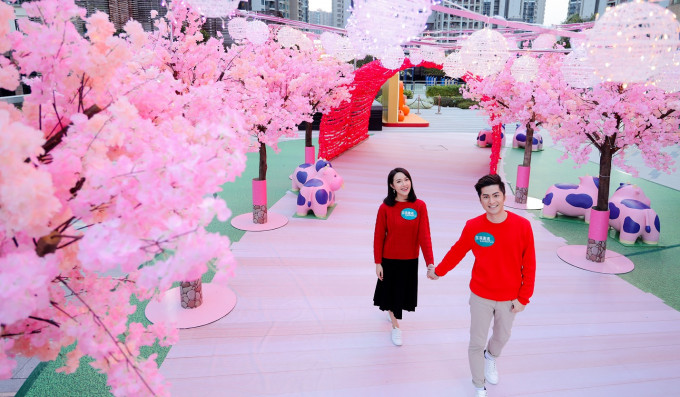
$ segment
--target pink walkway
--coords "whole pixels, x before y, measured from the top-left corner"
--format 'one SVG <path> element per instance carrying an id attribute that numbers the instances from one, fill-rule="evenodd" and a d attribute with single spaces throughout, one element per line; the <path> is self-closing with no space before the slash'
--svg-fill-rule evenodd
<path id="1" fill-rule="evenodd" d="M 244 396 L 265 395 L 334 396 L 472 396 L 467 358 L 470 255 L 457 269 L 438 281 L 428 281 L 422 266 L 418 310 L 414 313 L 406 313 L 402 324 L 404 347 L 393 347 L 385 315 L 371 305 L 375 278 L 371 244 L 375 214 L 386 190 L 385 179 L 390 168 L 401 165 L 411 171 L 417 195 L 428 203 L 436 260 L 440 259 L 459 233 L 466 219 L 481 213 L 472 185 L 488 168 L 488 155 L 474 148 L 475 133 L 433 133 L 386 128 L 333 162 L 347 183 L 338 194 L 338 206 L 327 221 L 292 218 L 286 227 L 269 232 L 247 233 L 233 248 L 240 265 L 230 287 L 238 294 L 238 304 L 226 318 L 205 327 L 181 331 L 179 343 L 172 348 L 161 370 L 172 383 L 173 396 Z M 540 223 L 528 215 L 534 227 L 538 251 L 538 267 L 535 297 L 526 311 L 517 317 L 512 340 L 499 360 L 500 384 L 489 387 L 489 396 L 621 396 L 678 395 L 680 384 L 680 314 L 652 295 L 642 292 L 616 276 L 584 272 L 560 261 L 554 251 L 565 243 L 541 227 Z M 279 213 L 293 215 L 296 197 L 289 193 L 272 208 Z"/>

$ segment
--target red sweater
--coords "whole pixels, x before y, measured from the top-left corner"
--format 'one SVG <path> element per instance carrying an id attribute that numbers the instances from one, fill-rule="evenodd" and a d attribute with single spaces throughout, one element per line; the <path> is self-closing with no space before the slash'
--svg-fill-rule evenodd
<path id="1" fill-rule="evenodd" d="M 534 289 L 536 263 L 533 233 L 529 221 L 509 211 L 506 220 L 500 223 L 493 223 L 488 220 L 485 214 L 469 220 L 466 224 L 459 239 L 452 247 L 435 270 L 435 274 L 443 276 L 457 265 L 464 257 L 471 249 L 475 257 L 470 284 L 471 291 L 482 298 L 499 301 L 506 301 L 516 299 L 524 305 L 528 304 Z"/>
<path id="2" fill-rule="evenodd" d="M 414 202 L 398 202 L 392 207 L 383 203 L 379 208 L 375 225 L 374 244 L 374 258 L 376 264 L 381 264 L 382 258 L 395 259 L 411 259 L 418 258 L 420 248 L 422 251 L 426 265 L 434 263 L 430 233 L 429 220 L 426 205 L 422 200 L 418 199 Z"/>

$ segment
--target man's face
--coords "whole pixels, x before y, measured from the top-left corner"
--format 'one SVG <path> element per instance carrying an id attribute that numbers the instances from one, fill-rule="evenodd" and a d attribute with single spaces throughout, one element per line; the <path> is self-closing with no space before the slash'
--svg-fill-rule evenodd
<path id="1" fill-rule="evenodd" d="M 501 191 L 498 185 L 492 185 L 481 188 L 480 202 L 482 206 L 486 212 L 488 216 L 495 216 L 501 213 L 504 209 L 505 195 Z"/>

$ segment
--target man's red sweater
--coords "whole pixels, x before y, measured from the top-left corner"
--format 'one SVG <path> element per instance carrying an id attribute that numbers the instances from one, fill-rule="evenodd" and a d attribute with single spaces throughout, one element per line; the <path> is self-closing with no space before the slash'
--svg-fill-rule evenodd
<path id="1" fill-rule="evenodd" d="M 452 247 L 435 270 L 436 275 L 443 276 L 457 265 L 464 257 L 471 249 L 475 257 L 470 284 L 471 291 L 482 298 L 498 301 L 506 301 L 517 299 L 524 305 L 528 304 L 534 290 L 534 286 L 536 263 L 533 233 L 529 221 L 509 211 L 506 220 L 500 223 L 493 223 L 488 220 L 485 214 L 472 219 L 468 220 L 459 239 Z"/>
<path id="2" fill-rule="evenodd" d="M 374 258 L 376 264 L 381 264 L 382 258 L 395 259 L 413 259 L 419 257 L 419 248 L 422 250 L 426 265 L 434 263 L 431 240 L 428 214 L 425 203 L 418 198 L 415 202 L 398 202 L 391 207 L 383 203 L 379 208 L 375 225 L 374 244 Z"/>

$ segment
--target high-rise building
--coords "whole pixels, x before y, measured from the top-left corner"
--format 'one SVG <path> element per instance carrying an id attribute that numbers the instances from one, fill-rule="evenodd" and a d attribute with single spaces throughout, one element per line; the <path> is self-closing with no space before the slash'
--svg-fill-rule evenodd
<path id="1" fill-rule="evenodd" d="M 122 29 L 125 24 L 131 19 L 135 19 L 133 17 L 134 9 L 137 5 L 135 1 L 131 0 L 109 0 L 109 14 L 111 22 L 112 22 L 117 30 Z"/>
<path id="2" fill-rule="evenodd" d="M 351 13 L 350 9 L 354 3 L 350 0 L 332 0 L 332 12 L 333 26 L 341 28 L 345 28 L 348 19 Z"/>
<path id="3" fill-rule="evenodd" d="M 589 19 L 595 16 L 603 14 L 607 8 L 624 2 L 627 0 L 569 0 L 567 15 L 565 19 L 573 15 L 578 15 L 582 19 Z"/>
<path id="4" fill-rule="evenodd" d="M 441 12 L 433 11 L 433 17 L 434 22 L 432 29 L 436 31 L 452 31 L 473 29 L 474 30 L 484 28 L 484 23 L 479 21 L 469 19 Z M 442 5 L 447 6 L 453 3 L 470 11 L 481 14 L 484 12 L 485 8 L 490 11 L 495 2 L 499 2 L 500 0 L 487 1 L 483 0 L 457 0 L 455 1 L 444 1 Z"/>
<path id="5" fill-rule="evenodd" d="M 546 0 L 502 0 L 503 6 L 501 7 L 502 11 L 499 15 L 510 21 L 517 21 L 536 24 L 543 24 L 546 6 Z"/>
<path id="6" fill-rule="evenodd" d="M 308 18 L 308 0 L 250 0 L 250 6 L 252 11 L 276 15 L 283 18 L 307 22 Z"/>
<path id="7" fill-rule="evenodd" d="M 317 25 L 333 26 L 333 15 L 331 12 L 327 12 L 322 10 L 315 11 L 308 11 L 309 19 L 309 23 Z"/>

